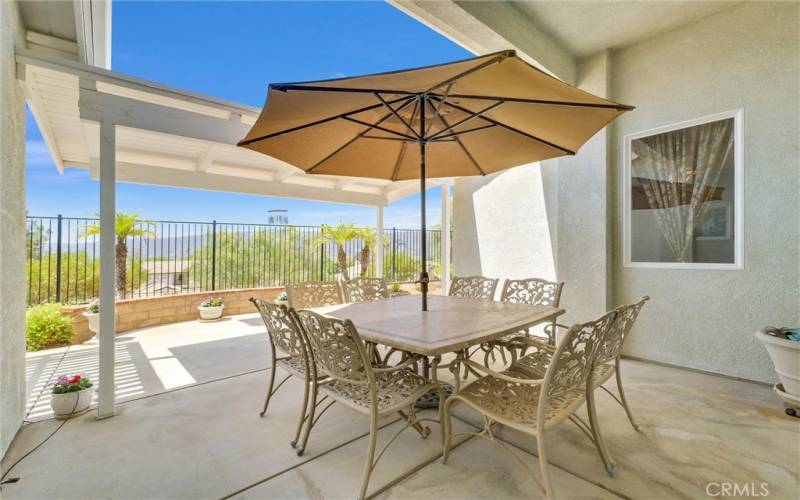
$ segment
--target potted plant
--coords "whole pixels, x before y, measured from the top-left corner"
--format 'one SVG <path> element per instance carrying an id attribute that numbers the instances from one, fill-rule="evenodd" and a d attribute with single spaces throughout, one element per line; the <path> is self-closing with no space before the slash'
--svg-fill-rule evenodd
<path id="1" fill-rule="evenodd" d="M 93 383 L 87 376 L 80 374 L 68 375 L 64 374 L 59 376 L 53 387 L 51 399 L 51 407 L 56 419 L 68 419 L 85 413 L 89 408 L 93 400 L 95 389 Z"/>
<path id="2" fill-rule="evenodd" d="M 763 344 L 773 362 L 775 370 L 782 383 L 775 385 L 775 389 L 785 402 L 793 405 L 785 411 L 792 416 L 796 416 L 798 412 L 795 408 L 800 408 L 800 328 L 779 328 L 769 327 L 756 332 L 756 336 Z"/>
<path id="3" fill-rule="evenodd" d="M 278 305 L 287 305 L 288 307 L 288 293 L 285 291 L 279 294 L 276 298 L 274 302 Z"/>
<path id="4" fill-rule="evenodd" d="M 198 308 L 201 320 L 215 320 L 220 319 L 223 313 L 224 306 L 222 298 L 209 296 L 202 302 L 201 302 Z"/>
<path id="5" fill-rule="evenodd" d="M 96 298 L 89 303 L 89 304 L 83 314 L 87 318 L 88 322 L 88 329 L 94 333 L 99 333 L 99 302 Z"/>

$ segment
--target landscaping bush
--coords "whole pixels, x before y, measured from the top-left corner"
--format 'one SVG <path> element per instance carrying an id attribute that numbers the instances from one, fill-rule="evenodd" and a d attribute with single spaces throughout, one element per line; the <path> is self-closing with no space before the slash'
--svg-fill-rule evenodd
<path id="1" fill-rule="evenodd" d="M 36 306 L 28 310 L 26 317 L 26 342 L 28 351 L 35 351 L 69 344 L 72 340 L 74 333 L 72 320 L 61 313 L 61 305 L 56 303 L 49 303 Z"/>

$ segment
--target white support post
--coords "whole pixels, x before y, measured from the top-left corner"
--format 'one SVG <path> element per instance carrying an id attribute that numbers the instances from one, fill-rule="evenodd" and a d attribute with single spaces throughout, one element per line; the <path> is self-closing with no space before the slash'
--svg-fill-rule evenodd
<path id="1" fill-rule="evenodd" d="M 115 266 L 115 183 L 116 179 L 115 164 L 115 124 L 104 119 L 100 124 L 99 168 L 100 192 L 100 302 L 99 362 L 98 419 L 112 417 L 115 412 Z"/>
<path id="2" fill-rule="evenodd" d="M 447 295 L 449 290 L 450 280 L 450 248 L 451 244 L 450 239 L 451 226 L 450 205 L 450 199 L 449 195 L 451 180 L 445 180 L 441 186 L 441 264 L 442 274 L 441 278 L 442 282 L 441 291 L 443 295 Z"/>
<path id="3" fill-rule="evenodd" d="M 380 278 L 384 278 L 384 246 L 383 242 L 384 224 L 384 206 L 376 206 L 376 277 Z"/>

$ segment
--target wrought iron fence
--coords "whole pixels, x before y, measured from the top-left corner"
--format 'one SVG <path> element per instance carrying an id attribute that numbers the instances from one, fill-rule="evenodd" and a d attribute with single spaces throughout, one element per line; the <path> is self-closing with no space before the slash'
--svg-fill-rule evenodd
<path id="1" fill-rule="evenodd" d="M 322 229 L 318 226 L 223 223 L 219 222 L 155 221 L 137 226 L 146 234 L 126 238 L 124 294 L 119 291 L 118 296 L 134 298 L 203 291 L 277 286 L 310 280 L 331 281 L 340 273 L 337 245 L 321 241 Z M 99 236 L 90 233 L 100 222 L 95 218 L 59 217 L 27 217 L 27 304 L 32 305 L 46 302 L 85 303 L 99 295 Z M 410 282 L 417 278 L 420 268 L 420 229 L 384 229 L 384 275 L 389 281 Z M 364 240 L 354 238 L 344 245 L 347 276 L 376 276 L 376 249 L 372 249 L 363 260 Z M 427 230 L 428 264 L 432 280 L 440 279 L 440 230 Z"/>

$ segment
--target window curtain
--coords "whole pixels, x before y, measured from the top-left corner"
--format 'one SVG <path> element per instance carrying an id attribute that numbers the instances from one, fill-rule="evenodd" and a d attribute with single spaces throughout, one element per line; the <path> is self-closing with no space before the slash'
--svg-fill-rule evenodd
<path id="1" fill-rule="evenodd" d="M 707 209 L 706 202 L 712 198 L 716 185 L 733 149 L 733 119 L 726 119 L 634 140 L 631 144 L 634 170 L 633 176 L 639 177 L 650 208 L 655 209 L 654 213 L 659 227 L 676 262 L 692 262 L 692 245 L 695 229 Z M 688 184 L 692 189 L 685 189 Z"/>

